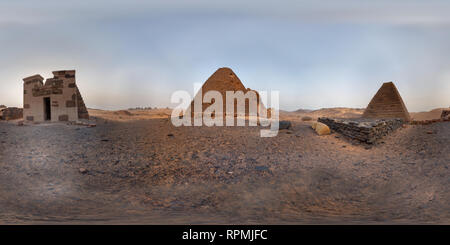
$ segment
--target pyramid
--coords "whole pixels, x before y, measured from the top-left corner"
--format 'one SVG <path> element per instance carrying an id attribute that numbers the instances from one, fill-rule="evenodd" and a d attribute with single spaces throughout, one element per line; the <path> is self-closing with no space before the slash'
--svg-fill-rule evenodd
<path id="1" fill-rule="evenodd" d="M 406 107 L 396 87 L 393 82 L 388 82 L 383 84 L 376 94 L 372 99 L 363 114 L 362 118 L 385 118 L 383 119 L 392 118 L 398 118 L 402 119 L 406 121 L 410 121 L 410 116 Z"/>
<path id="2" fill-rule="evenodd" d="M 202 92 L 203 96 L 209 91 L 217 91 L 222 94 L 223 102 L 223 112 L 226 113 L 226 92 L 229 91 L 234 91 L 232 92 L 241 91 L 245 93 L 249 91 L 255 91 L 257 98 L 257 104 L 258 108 L 261 104 L 258 92 L 245 87 L 241 81 L 235 73 L 229 68 L 223 67 L 215 71 L 206 81 L 202 86 Z M 190 111 L 193 116 L 194 114 L 194 99 L 187 110 L 188 113 Z M 214 103 L 207 103 L 203 102 L 202 105 L 202 112 L 204 112 L 206 108 L 207 108 Z M 249 103 L 247 99 L 245 102 L 246 112 L 246 116 L 248 115 L 249 107 Z M 237 116 L 237 101 L 234 104 L 234 116 Z M 196 98 L 201 95 L 199 93 L 194 97 Z"/>

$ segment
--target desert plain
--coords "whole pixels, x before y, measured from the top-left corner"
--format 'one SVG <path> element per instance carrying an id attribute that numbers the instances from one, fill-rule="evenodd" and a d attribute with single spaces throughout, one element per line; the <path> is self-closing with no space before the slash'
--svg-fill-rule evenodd
<path id="1" fill-rule="evenodd" d="M 280 130 L 278 136 L 270 138 L 260 138 L 260 127 L 174 127 L 170 121 L 170 109 L 105 111 L 89 109 L 91 127 L 67 123 L 44 123 L 20 126 L 15 122 L 0 122 L 0 223 L 5 224 L 450 224 L 450 122 L 441 122 L 428 125 L 408 125 L 393 132 L 376 145 L 361 144 L 335 133 L 318 137 L 311 128 L 309 121 L 301 121 L 306 115 L 314 120 L 319 116 L 342 117 L 354 117 L 362 114 L 363 109 L 336 108 L 312 111 L 280 112 L 280 120 L 291 120 L 292 129 Z M 440 111 L 410 114 L 420 120 L 439 118 Z"/>

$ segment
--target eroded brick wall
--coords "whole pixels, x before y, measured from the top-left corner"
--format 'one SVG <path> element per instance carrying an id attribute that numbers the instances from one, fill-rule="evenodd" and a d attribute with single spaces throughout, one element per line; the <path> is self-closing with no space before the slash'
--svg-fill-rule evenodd
<path id="1" fill-rule="evenodd" d="M 406 122 L 402 119 L 366 119 L 362 118 L 352 119 L 343 119 L 323 118 L 319 118 L 318 121 L 323 123 L 327 125 L 331 129 L 348 137 L 368 144 L 373 144 L 385 136 L 402 126 Z"/>

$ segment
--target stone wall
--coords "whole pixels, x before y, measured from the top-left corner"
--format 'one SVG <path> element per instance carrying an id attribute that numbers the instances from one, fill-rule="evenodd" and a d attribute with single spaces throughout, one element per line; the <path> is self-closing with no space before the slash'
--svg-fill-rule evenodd
<path id="1" fill-rule="evenodd" d="M 78 117 L 80 119 L 89 119 L 89 114 L 86 106 L 80 92 L 79 91 L 77 87 L 77 99 Z"/>
<path id="2" fill-rule="evenodd" d="M 348 137 L 368 144 L 372 144 L 377 143 L 377 141 L 400 127 L 406 122 L 402 119 L 369 119 L 365 118 L 345 119 L 319 118 L 318 121 L 323 123 L 330 127 L 331 129 Z"/>
<path id="3" fill-rule="evenodd" d="M 23 118 L 23 109 L 14 107 L 10 107 L 6 108 L 0 109 L 0 120 L 12 120 L 19 119 Z"/>

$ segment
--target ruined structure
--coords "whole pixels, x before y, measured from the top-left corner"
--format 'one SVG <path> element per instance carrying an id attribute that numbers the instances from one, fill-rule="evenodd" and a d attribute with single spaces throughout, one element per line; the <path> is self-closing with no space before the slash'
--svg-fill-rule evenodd
<path id="1" fill-rule="evenodd" d="M 446 121 L 450 121 L 450 109 L 446 110 L 443 110 L 441 114 L 441 120 Z"/>
<path id="2" fill-rule="evenodd" d="M 359 118 L 347 119 L 349 118 L 341 119 L 327 118 L 318 118 L 318 121 L 323 123 L 327 125 L 331 129 L 342 134 L 343 135 L 355 140 L 368 144 L 374 144 L 376 143 L 385 136 L 399 128 L 404 124 L 403 120 L 398 118 L 392 119 L 377 119 Z"/>
<path id="3" fill-rule="evenodd" d="M 237 116 L 237 101 L 234 102 L 234 115 L 226 115 L 226 92 L 229 91 L 238 92 L 236 91 L 241 91 L 245 94 L 250 91 L 255 92 L 256 96 L 256 104 L 257 112 L 259 112 L 259 106 L 264 106 L 260 102 L 260 98 L 258 92 L 245 87 L 241 81 L 237 76 L 230 68 L 224 67 L 225 68 L 220 68 L 210 76 L 202 86 L 202 93 L 203 97 L 208 91 L 218 91 L 222 95 L 223 103 L 223 113 L 227 116 Z M 199 99 L 200 93 L 197 93 L 189 108 L 188 107 L 187 112 L 190 112 L 192 116 L 199 116 L 194 114 L 194 103 L 196 99 Z M 245 115 L 248 116 L 249 114 L 249 105 L 250 107 L 249 99 L 245 99 Z M 203 102 L 202 104 L 201 114 L 207 108 L 215 102 L 213 101 L 210 103 Z M 270 116 L 270 111 L 268 111 L 268 116 Z M 217 116 L 222 116 L 220 115 L 214 115 Z"/>
<path id="4" fill-rule="evenodd" d="M 0 120 L 10 120 L 21 119 L 23 116 L 23 109 L 15 107 L 1 107 L 0 105 Z"/>
<path id="5" fill-rule="evenodd" d="M 76 121 L 80 119 L 88 119 L 89 115 L 81 95 L 75 81 L 75 70 L 53 71 L 54 78 L 47 78 L 44 84 L 43 82 L 44 78 L 39 75 L 34 75 L 23 79 L 24 83 L 24 109 L 23 114 L 25 120 L 38 122 L 47 121 Z"/>
<path id="6" fill-rule="evenodd" d="M 410 121 L 410 116 L 408 111 L 398 91 L 393 82 L 388 82 L 383 84 L 376 94 L 372 99 L 366 109 L 362 117 L 365 118 L 385 119 L 392 118 L 397 118 L 401 119 L 405 121 Z"/>

